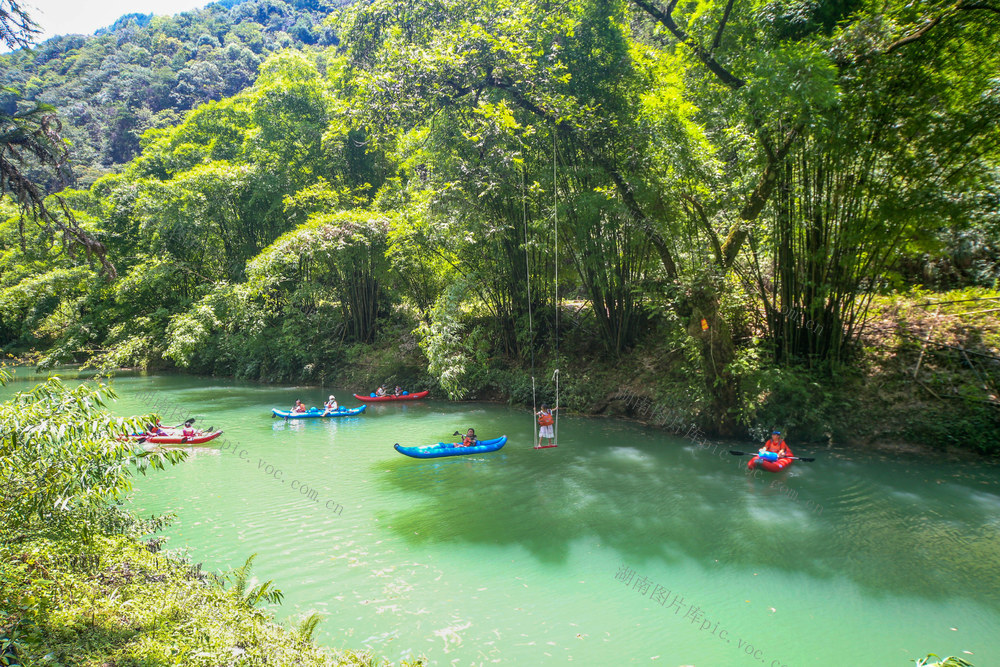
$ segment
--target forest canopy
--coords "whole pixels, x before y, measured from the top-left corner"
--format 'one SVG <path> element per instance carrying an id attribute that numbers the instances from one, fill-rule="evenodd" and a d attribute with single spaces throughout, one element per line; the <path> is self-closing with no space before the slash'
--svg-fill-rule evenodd
<path id="1" fill-rule="evenodd" d="M 22 101 L 50 100 L 63 110 L 68 136 L 90 136 L 73 151 L 78 190 L 62 190 L 66 209 L 105 251 L 118 277 L 53 240 L 53 231 L 10 203 L 0 217 L 0 346 L 45 349 L 48 361 L 162 366 L 272 380 L 334 378 L 366 346 L 415 340 L 434 381 L 453 398 L 496 393 L 525 401 L 527 368 L 558 369 L 561 358 L 622 360 L 640 349 L 674 359 L 663 380 L 670 398 L 721 434 L 752 426 L 762 403 L 777 395 L 771 370 L 831 382 L 857 359 L 873 298 L 917 287 L 995 286 L 998 276 L 997 159 L 1000 57 L 994 47 L 1000 8 L 989 2 L 721 1 L 584 0 L 556 5 L 532 0 L 378 0 L 336 8 L 253 0 L 168 18 L 127 18 L 103 35 L 65 38 L 5 57 Z"/>

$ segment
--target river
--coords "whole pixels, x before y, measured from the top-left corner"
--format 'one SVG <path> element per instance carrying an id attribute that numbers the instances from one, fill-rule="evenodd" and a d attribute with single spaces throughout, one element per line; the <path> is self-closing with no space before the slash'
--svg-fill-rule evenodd
<path id="1" fill-rule="evenodd" d="M 286 597 L 274 610 L 281 620 L 315 610 L 325 615 L 316 640 L 329 647 L 366 648 L 392 660 L 423 655 L 433 664 L 604 665 L 647 663 L 670 665 L 906 665 L 930 652 L 957 655 L 980 667 L 1000 665 L 1000 467 L 991 463 L 848 449 L 795 447 L 797 455 L 816 457 L 778 474 L 745 475 L 745 457 L 731 456 L 728 449 L 753 449 L 753 443 L 705 443 L 624 421 L 561 416 L 558 448 L 533 451 L 531 414 L 501 405 L 428 400 L 404 404 L 373 404 L 359 417 L 293 421 L 271 418 L 270 408 L 321 404 L 331 389 L 258 385 L 211 378 L 164 376 L 120 376 L 112 382 L 121 396 L 111 409 L 120 416 L 158 410 L 175 424 L 193 415 L 197 425 L 224 428 L 224 437 L 196 448 L 183 464 L 138 480 L 130 502 L 139 514 L 176 512 L 167 543 L 213 571 L 235 567 L 256 552 L 255 576 L 274 580 Z M 436 443 L 472 425 L 483 439 L 506 433 L 509 443 L 496 453 L 432 460 L 404 458 L 391 445 Z M 347 389 L 335 389 L 342 405 L 359 405 Z M 25 373 L 3 393 L 24 387 Z"/>

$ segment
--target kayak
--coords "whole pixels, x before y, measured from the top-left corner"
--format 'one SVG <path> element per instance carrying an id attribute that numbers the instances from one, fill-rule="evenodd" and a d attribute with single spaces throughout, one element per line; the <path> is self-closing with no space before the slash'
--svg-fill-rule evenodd
<path id="1" fill-rule="evenodd" d="M 779 458 L 775 461 L 763 459 L 759 456 L 754 456 L 747 464 L 748 469 L 752 470 L 759 468 L 772 472 L 778 472 L 793 464 L 794 458 Z"/>
<path id="2" fill-rule="evenodd" d="M 355 398 L 360 401 L 365 402 L 401 401 L 422 399 L 428 395 L 429 390 L 397 396 L 393 395 L 380 396 L 363 396 L 358 394 L 354 394 Z"/>
<path id="3" fill-rule="evenodd" d="M 507 435 L 488 440 L 480 440 L 476 446 L 462 447 L 455 443 L 439 443 L 434 445 L 409 447 L 395 444 L 394 448 L 399 452 L 405 455 L 416 458 L 433 458 L 484 453 L 496 451 L 503 447 L 507 440 Z"/>
<path id="4" fill-rule="evenodd" d="M 363 405 L 356 408 L 341 408 L 328 414 L 324 414 L 324 410 L 313 408 L 308 411 L 298 413 L 275 409 L 272 410 L 273 415 L 279 417 L 286 419 L 325 418 L 352 416 L 360 414 L 365 411 L 367 406 Z"/>
<path id="5" fill-rule="evenodd" d="M 164 444 L 201 444 L 212 440 L 220 436 L 224 432 L 221 430 L 208 433 L 198 434 L 194 436 L 186 437 L 179 434 L 173 435 L 146 436 L 143 434 L 131 434 L 133 438 L 141 439 L 145 442 L 149 443 Z"/>

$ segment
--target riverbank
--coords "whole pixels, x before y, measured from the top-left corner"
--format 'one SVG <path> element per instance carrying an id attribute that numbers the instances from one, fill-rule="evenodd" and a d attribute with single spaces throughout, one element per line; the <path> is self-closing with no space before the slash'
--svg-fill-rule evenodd
<path id="1" fill-rule="evenodd" d="M 763 440 L 772 428 L 780 428 L 798 443 L 944 452 L 1000 455 L 1000 291 L 969 289 L 951 292 L 917 293 L 875 299 L 859 350 L 841 367 L 836 369 L 780 366 L 769 361 L 765 343 L 746 346 L 736 364 L 742 402 L 731 409 L 749 439 Z M 617 357 L 608 356 L 586 326 L 569 331 L 559 355 L 559 403 L 566 412 L 636 420 L 657 426 L 680 423 L 697 427 L 705 435 L 716 436 L 715 424 L 705 415 L 708 402 L 700 376 L 691 370 L 690 351 L 678 340 L 652 330 L 631 352 Z M 556 402 L 554 375 L 557 367 L 552 350 L 539 350 L 534 370 L 498 357 L 486 357 L 482 363 L 469 367 L 463 379 L 467 398 L 530 406 Z M 415 341 L 408 345 L 372 347 L 356 366 L 337 377 L 336 383 L 372 386 L 382 382 L 435 389 L 422 356 L 414 353 Z M 411 349 L 409 358 L 394 352 L 400 349 Z M 383 376 L 371 369 L 388 369 Z M 400 331 L 402 339 L 414 334 Z"/>
<path id="2" fill-rule="evenodd" d="M 0 542 L 0 598 L 12 602 L 0 611 L 0 636 L 14 644 L 8 655 L 17 656 L 21 664 L 49 663 L 99 667 L 112 665 L 181 664 L 190 666 L 288 664 L 324 667 L 336 665 L 369 666 L 385 664 L 366 651 L 332 651 L 318 647 L 310 639 L 318 618 L 301 619 L 297 627 L 289 629 L 275 622 L 272 612 L 255 607 L 255 587 L 238 588 L 231 579 L 225 590 L 215 576 L 179 557 L 158 552 L 158 540 L 140 542 L 122 535 L 100 535 L 87 542 L 39 537 Z"/>
<path id="3" fill-rule="evenodd" d="M 732 368 L 740 389 L 730 412 L 746 439 L 761 441 L 772 428 L 779 428 L 797 443 L 943 451 L 958 450 L 1000 455 L 1000 309 L 1000 291 L 975 288 L 950 292 L 921 292 L 876 298 L 858 350 L 836 369 L 774 364 L 761 332 L 748 329 Z M 566 413 L 631 419 L 662 426 L 668 421 L 694 425 L 708 436 L 719 437 L 703 382 L 683 331 L 655 322 L 632 350 L 618 356 L 607 353 L 588 318 L 587 308 L 574 303 L 563 320 L 560 351 L 545 343 L 535 350 L 534 367 L 494 351 L 486 323 L 465 322 L 456 351 L 462 359 L 449 369 L 451 387 L 459 386 L 462 399 L 530 406 L 556 402 L 555 371 L 559 370 L 559 404 Z M 259 360 L 241 365 L 197 364 L 179 370 L 270 382 L 288 382 L 355 387 L 363 393 L 382 383 L 432 391 L 439 398 L 447 393 L 422 350 L 413 312 L 399 312 L 385 323 L 374 343 L 327 346 L 314 355 L 302 352 L 298 372 L 285 367 L 281 372 Z M 143 366 L 150 370 L 166 370 L 173 367 L 158 354 Z"/>

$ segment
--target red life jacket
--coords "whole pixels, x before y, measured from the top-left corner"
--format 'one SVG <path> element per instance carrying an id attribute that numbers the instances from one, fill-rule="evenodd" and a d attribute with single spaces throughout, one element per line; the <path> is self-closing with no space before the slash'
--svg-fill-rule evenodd
<path id="1" fill-rule="evenodd" d="M 783 458 L 786 457 L 792 457 L 793 455 L 792 451 L 787 446 L 784 440 L 782 439 L 773 450 L 771 447 L 774 441 L 769 440 L 766 442 L 764 447 L 767 451 L 771 451 L 777 453 L 781 452 L 783 450 L 786 452 L 780 456 Z"/>
<path id="2" fill-rule="evenodd" d="M 538 424 L 541 426 L 550 426 L 554 424 L 554 419 L 552 413 L 541 412 L 538 417 Z"/>

